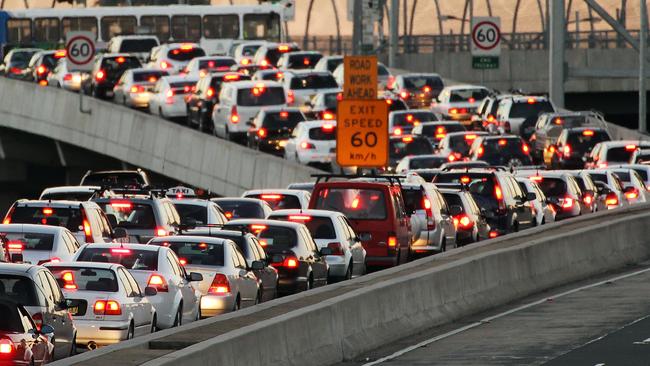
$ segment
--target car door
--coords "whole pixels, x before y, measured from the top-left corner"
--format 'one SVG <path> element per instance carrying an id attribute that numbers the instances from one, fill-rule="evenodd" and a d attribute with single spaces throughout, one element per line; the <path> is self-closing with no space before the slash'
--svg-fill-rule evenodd
<path id="1" fill-rule="evenodd" d="M 258 290 L 257 278 L 254 273 L 248 270 L 246 262 L 239 248 L 235 245 L 228 245 L 231 256 L 233 259 L 236 270 L 239 271 L 238 276 L 241 300 L 245 306 L 250 306 L 254 304 L 257 298 Z"/>
<path id="2" fill-rule="evenodd" d="M 353 275 L 362 275 L 365 270 L 365 257 L 366 253 L 361 241 L 353 230 L 351 225 L 345 216 L 341 216 L 337 218 L 340 222 L 346 239 L 349 244 L 351 254 L 353 262 Z"/>
<path id="3" fill-rule="evenodd" d="M 183 313 L 184 321 L 190 321 L 194 320 L 195 310 L 196 312 L 197 297 L 194 288 L 187 278 L 188 277 L 184 269 L 181 265 L 176 255 L 170 250 L 167 254 L 167 258 L 172 268 L 174 275 L 173 283 L 181 293 L 183 301 Z"/>
<path id="4" fill-rule="evenodd" d="M 117 276 L 120 282 L 121 287 L 122 291 L 118 300 L 120 304 L 124 310 L 122 311 L 126 314 L 132 314 L 135 328 L 134 330 L 137 332 L 137 328 L 141 325 L 141 318 L 138 317 L 138 308 L 135 303 L 135 299 L 139 293 L 134 288 L 132 283 L 130 282 L 126 272 L 123 268 L 117 268 Z"/>
<path id="5" fill-rule="evenodd" d="M 322 286 L 327 284 L 328 268 L 324 258 L 320 254 L 317 246 L 307 229 L 303 227 L 299 229 L 299 233 L 305 250 L 309 253 L 309 259 L 311 262 L 312 271 L 314 282 L 314 287 Z"/>
<path id="6" fill-rule="evenodd" d="M 261 284 L 263 291 L 263 296 L 265 301 L 274 297 L 275 290 L 277 286 L 277 271 L 269 265 L 265 265 L 264 269 L 256 272 L 256 274 L 261 280 Z M 253 255 L 255 260 L 259 260 L 266 264 L 268 261 L 265 253 L 258 239 L 254 236 L 250 236 L 248 242 L 249 250 Z"/>
<path id="7" fill-rule="evenodd" d="M 450 213 L 449 208 L 446 201 L 437 189 L 433 191 L 440 206 L 440 210 L 442 217 L 442 223 L 444 227 L 445 231 L 446 246 L 448 249 L 451 245 L 456 246 L 456 228 L 453 222 L 453 218 Z"/>
<path id="8" fill-rule="evenodd" d="M 59 306 L 64 303 L 65 299 L 53 275 L 49 271 L 45 270 L 40 273 L 47 279 L 52 291 L 54 305 L 53 308 L 53 317 L 56 321 L 58 328 L 55 333 L 56 342 L 59 344 L 63 343 L 62 347 L 59 347 L 58 356 L 56 353 L 54 358 L 65 357 L 70 354 L 74 336 L 74 327 L 72 319 L 69 315 L 67 309 Z"/>

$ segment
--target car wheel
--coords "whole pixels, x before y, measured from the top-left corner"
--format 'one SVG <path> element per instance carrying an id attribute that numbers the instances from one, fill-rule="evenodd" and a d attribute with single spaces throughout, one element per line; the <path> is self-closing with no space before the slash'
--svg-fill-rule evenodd
<path id="1" fill-rule="evenodd" d="M 443 241 L 441 247 L 441 252 L 446 252 L 446 239 L 443 239 Z"/>
<path id="2" fill-rule="evenodd" d="M 134 326 L 132 322 L 129 326 L 129 327 L 127 335 L 127 340 L 133 339 L 134 337 Z"/>
<path id="3" fill-rule="evenodd" d="M 343 279 L 348 280 L 352 279 L 353 269 L 353 264 L 351 261 L 348 266 L 347 273 L 346 271 L 345 278 Z"/>
<path id="4" fill-rule="evenodd" d="M 172 327 L 177 327 L 182 325 L 182 304 L 180 304 L 176 314 L 174 322 Z"/>
<path id="5" fill-rule="evenodd" d="M 310 274 L 308 279 L 307 286 L 307 290 L 310 290 L 314 288 L 314 281 L 313 276 L 314 275 Z"/>
<path id="6" fill-rule="evenodd" d="M 158 331 L 157 324 L 157 316 L 155 313 L 152 319 L 151 328 L 150 333 L 154 333 Z"/>
<path id="7" fill-rule="evenodd" d="M 70 353 L 69 355 L 70 357 L 76 355 L 77 353 L 76 339 L 77 335 L 75 333 L 75 337 L 74 335 L 72 342 L 70 349 Z"/>
<path id="8" fill-rule="evenodd" d="M 161 107 L 159 107 L 159 115 L 161 118 L 165 118 L 165 117 L 164 115 Z"/>
<path id="9" fill-rule="evenodd" d="M 240 310 L 241 306 L 241 303 L 239 295 L 238 295 L 233 306 L 233 312 L 236 311 Z"/>
<path id="10" fill-rule="evenodd" d="M 257 291 L 256 297 L 254 303 L 254 305 L 256 305 L 260 303 L 262 298 L 262 291 L 261 289 Z"/>
<path id="11" fill-rule="evenodd" d="M 31 366 L 35 366 L 35 362 L 33 357 L 32 357 L 29 364 Z"/>

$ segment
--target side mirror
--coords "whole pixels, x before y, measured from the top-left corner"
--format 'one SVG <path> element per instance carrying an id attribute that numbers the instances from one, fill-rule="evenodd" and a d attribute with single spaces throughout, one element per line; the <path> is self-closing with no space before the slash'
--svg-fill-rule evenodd
<path id="1" fill-rule="evenodd" d="M 332 255 L 332 249 L 328 247 L 322 247 L 319 252 L 321 256 L 327 256 Z"/>
<path id="2" fill-rule="evenodd" d="M 40 330 L 39 333 L 42 334 L 54 334 L 54 329 L 51 325 L 47 324 L 43 324 L 45 325 L 42 325 Z"/>
<path id="3" fill-rule="evenodd" d="M 119 227 L 118 227 L 113 230 L 113 239 L 119 239 L 128 238 L 128 233 L 126 229 Z"/>
<path id="4" fill-rule="evenodd" d="M 358 237 L 359 241 L 366 242 L 372 240 L 372 236 L 370 233 L 366 232 L 358 234 Z"/>
<path id="5" fill-rule="evenodd" d="M 152 296 L 156 296 L 158 292 L 156 288 L 155 287 L 147 286 L 144 291 L 145 295 L 145 296 L 150 297 Z"/>
<path id="6" fill-rule="evenodd" d="M 203 275 L 199 273 L 195 272 L 190 272 L 188 280 L 191 282 L 198 282 L 203 281 Z"/>
<path id="7" fill-rule="evenodd" d="M 63 300 L 55 305 L 58 310 L 65 310 L 69 308 L 69 306 L 67 300 L 63 299 L 65 300 Z"/>
<path id="8" fill-rule="evenodd" d="M 106 214 L 106 216 L 111 226 L 111 227 L 115 228 L 118 225 L 116 216 L 113 214 Z"/>
<path id="9" fill-rule="evenodd" d="M 258 270 L 256 271 L 262 270 L 266 267 L 265 266 L 264 262 L 260 261 L 253 261 L 251 264 L 251 270 Z"/>
<path id="10" fill-rule="evenodd" d="M 537 196 L 535 192 L 527 192 L 525 197 L 526 201 L 533 201 L 537 199 Z"/>
<path id="11" fill-rule="evenodd" d="M 451 216 L 455 216 L 459 215 L 463 213 L 463 209 L 461 206 L 457 205 L 453 205 L 449 207 L 449 213 Z"/>

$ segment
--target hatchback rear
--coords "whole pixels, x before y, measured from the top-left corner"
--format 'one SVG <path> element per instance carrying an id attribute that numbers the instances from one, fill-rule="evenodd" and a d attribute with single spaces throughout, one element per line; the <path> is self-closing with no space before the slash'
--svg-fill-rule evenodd
<path id="1" fill-rule="evenodd" d="M 471 160 L 477 161 L 479 160 L 484 161 L 494 166 L 525 166 L 533 164 L 528 145 L 518 136 L 487 136 L 476 139 L 472 145 L 469 154 Z"/>
<path id="2" fill-rule="evenodd" d="M 434 149 L 429 140 L 421 136 L 414 136 L 411 135 L 407 136 L 401 136 L 391 137 L 389 141 L 389 169 L 394 170 L 400 160 L 407 156 L 431 155 L 434 153 Z"/>

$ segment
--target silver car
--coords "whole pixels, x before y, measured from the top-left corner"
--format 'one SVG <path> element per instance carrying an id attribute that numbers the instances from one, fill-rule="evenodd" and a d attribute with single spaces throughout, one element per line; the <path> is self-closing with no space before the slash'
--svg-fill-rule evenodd
<path id="1" fill-rule="evenodd" d="M 77 330 L 77 344 L 91 350 L 101 346 L 113 344 L 155 331 L 156 311 L 145 295 L 155 296 L 158 291 L 150 286 L 142 290 L 134 278 L 122 265 L 109 263 L 93 262 L 62 262 L 60 263 L 50 263 L 45 266 L 51 271 L 62 290 L 68 304 L 68 309 L 73 317 Z"/>
<path id="2" fill-rule="evenodd" d="M 8 249 L 13 261 L 39 265 L 49 262 L 55 262 L 68 261 L 72 259 L 80 246 L 77 240 L 67 228 L 57 226 L 26 224 L 2 224 L 0 227 L 0 236 L 7 240 Z M 22 257 L 22 260 L 16 260 L 17 257 Z"/>
<path id="3" fill-rule="evenodd" d="M 176 236 L 167 238 L 154 238 L 148 243 L 152 245 L 166 246 L 175 252 L 183 266 L 189 271 L 200 273 L 204 279 L 197 284 L 198 289 L 201 294 L 200 314 L 201 318 L 209 317 L 237 310 L 243 307 L 251 306 L 260 302 L 260 290 L 257 278 L 251 270 L 261 270 L 266 265 L 260 261 L 254 261 L 249 268 L 245 259 L 239 248 L 232 240 L 226 239 L 197 236 Z"/>
<path id="4" fill-rule="evenodd" d="M 49 270 L 41 266 L 25 264 L 0 263 L 0 299 L 8 299 L 23 305 L 32 317 L 38 328 L 45 324 L 50 325 L 54 328 L 54 337 L 51 341 L 54 345 L 53 355 L 56 360 L 76 354 L 75 344 L 77 331 L 68 309 L 67 303 L 55 278 Z"/>
<path id="5" fill-rule="evenodd" d="M 189 226 L 201 226 L 203 225 L 218 226 L 225 224 L 228 220 L 220 207 L 212 201 L 200 199 L 172 199 L 171 201 L 177 210 L 181 220 L 181 224 Z"/>

